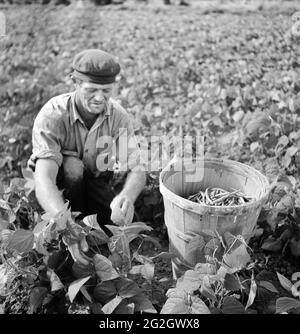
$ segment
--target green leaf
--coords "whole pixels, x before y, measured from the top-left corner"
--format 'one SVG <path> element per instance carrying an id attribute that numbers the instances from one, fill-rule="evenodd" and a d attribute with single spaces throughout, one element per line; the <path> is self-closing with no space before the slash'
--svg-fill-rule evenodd
<path id="1" fill-rule="evenodd" d="M 93 302 L 91 297 L 86 288 L 87 287 L 81 286 L 80 291 L 89 302 L 91 303 Z"/>
<path id="2" fill-rule="evenodd" d="M 47 271 L 47 275 L 50 281 L 51 288 L 51 292 L 54 292 L 60 290 L 64 288 L 64 286 L 59 278 L 53 270 L 49 268 Z"/>
<path id="3" fill-rule="evenodd" d="M 119 275 L 113 267 L 111 261 L 104 256 L 99 254 L 96 254 L 93 259 L 93 260 L 95 267 L 97 276 L 103 281 L 111 280 L 119 277 Z"/>
<path id="4" fill-rule="evenodd" d="M 271 120 L 268 114 L 258 111 L 260 112 L 256 112 L 251 115 L 252 116 L 250 120 L 245 124 L 245 131 L 246 135 L 254 140 L 258 138 L 258 134 L 264 132 L 266 132 L 269 128 L 271 124 Z"/>
<path id="5" fill-rule="evenodd" d="M 101 304 L 96 302 L 97 303 L 93 303 L 90 305 L 92 312 L 92 314 L 104 314 L 102 310 L 102 306 Z"/>
<path id="6" fill-rule="evenodd" d="M 291 162 L 292 158 L 297 152 L 299 149 L 299 147 L 293 146 L 289 147 L 286 151 L 285 155 L 282 159 L 283 166 L 286 168 L 288 168 Z"/>
<path id="7" fill-rule="evenodd" d="M 194 272 L 195 271 L 201 274 L 214 275 L 216 271 L 216 265 L 209 263 L 197 263 L 194 268 Z"/>
<path id="8" fill-rule="evenodd" d="M 27 181 L 25 179 L 21 178 L 14 178 L 10 180 L 10 186 L 9 184 L 10 192 L 13 193 L 19 193 L 23 191 L 26 183 Z"/>
<path id="9" fill-rule="evenodd" d="M 215 238 L 211 238 L 205 245 L 204 250 L 205 255 L 213 256 L 215 253 L 215 256 L 219 254 L 222 248 L 220 240 L 218 238 L 214 237 Z"/>
<path id="10" fill-rule="evenodd" d="M 139 234 L 140 232 L 145 231 L 151 231 L 152 229 L 152 227 L 148 226 L 144 223 L 140 222 L 136 222 L 138 223 L 133 223 L 127 226 L 125 226 L 124 225 L 123 230 L 127 237 L 129 241 L 130 242 L 136 238 Z"/>
<path id="11" fill-rule="evenodd" d="M 115 298 L 110 301 L 102 307 L 102 312 L 103 310 L 104 314 L 112 314 L 113 312 L 116 308 L 122 301 L 123 300 L 120 296 L 116 296 Z"/>
<path id="12" fill-rule="evenodd" d="M 189 240 L 189 241 L 186 246 L 186 254 L 188 255 L 194 253 L 199 254 L 197 253 L 201 252 L 205 245 L 204 239 L 202 235 L 197 235 L 193 237 Z"/>
<path id="13" fill-rule="evenodd" d="M 160 314 L 189 314 L 190 312 L 187 300 L 187 294 L 177 289 L 169 289 L 167 293 L 168 298 L 165 303 L 161 310 Z"/>
<path id="14" fill-rule="evenodd" d="M 7 230 L 8 230 L 9 222 L 0 218 L 0 231 Z M 0 239 L 1 241 L 1 237 Z"/>
<path id="15" fill-rule="evenodd" d="M 115 286 L 115 281 L 105 281 L 100 283 L 98 283 L 93 292 L 93 297 L 98 301 L 103 304 L 105 304 L 107 303 L 114 298 L 117 294 L 117 290 Z"/>
<path id="16" fill-rule="evenodd" d="M 68 291 L 68 295 L 71 303 L 72 303 L 79 291 L 82 286 L 89 280 L 91 276 L 87 276 L 89 277 L 82 278 L 74 281 L 69 285 Z"/>
<path id="17" fill-rule="evenodd" d="M 131 269 L 131 253 L 129 243 L 129 238 L 128 240 L 126 233 L 119 234 L 121 235 L 111 237 L 108 246 L 111 253 L 117 252 L 122 258 L 122 267 L 127 269 L 128 271 L 130 267 Z"/>
<path id="18" fill-rule="evenodd" d="M 290 194 L 286 194 L 286 195 L 282 197 L 278 203 L 276 205 L 276 209 L 280 211 L 281 212 L 286 212 L 286 213 L 293 209 L 293 208 L 295 205 L 295 198 L 294 196 Z"/>
<path id="19" fill-rule="evenodd" d="M 4 200 L 0 199 L 0 208 L 5 209 L 3 210 L 11 211 L 11 209 L 8 203 Z"/>
<path id="20" fill-rule="evenodd" d="M 223 236 L 224 239 L 228 250 L 230 248 L 231 252 L 232 251 L 239 247 L 242 243 L 239 239 L 238 237 L 227 231 L 226 231 Z"/>
<path id="21" fill-rule="evenodd" d="M 69 246 L 79 242 L 87 235 L 83 228 L 84 227 L 82 227 L 76 223 L 71 221 L 72 220 L 68 220 L 66 223 L 66 229 L 64 233 L 63 239 L 66 245 Z"/>
<path id="22" fill-rule="evenodd" d="M 129 302 L 133 302 L 135 305 L 135 312 L 153 313 L 157 313 L 156 309 L 153 306 L 151 302 L 143 293 L 140 293 L 128 299 Z"/>
<path id="23" fill-rule="evenodd" d="M 95 246 L 102 245 L 108 243 L 109 239 L 109 238 L 103 230 L 92 230 L 94 231 L 90 231 L 87 237 L 87 239 L 88 243 Z"/>
<path id="24" fill-rule="evenodd" d="M 45 230 L 48 225 L 53 224 L 52 222 L 48 221 L 42 221 L 37 224 L 36 225 L 33 230 L 33 234 L 34 232 L 35 236 L 37 236 Z"/>
<path id="25" fill-rule="evenodd" d="M 244 314 L 246 313 L 244 307 L 236 298 L 232 297 L 228 296 L 230 297 L 225 297 L 223 302 L 222 309 L 223 313 L 226 314 Z"/>
<path id="26" fill-rule="evenodd" d="M 118 226 L 110 225 L 104 225 L 112 232 L 113 236 L 119 236 L 123 231 L 122 227 Z"/>
<path id="27" fill-rule="evenodd" d="M 23 176 L 26 180 L 27 181 L 24 187 L 26 190 L 25 194 L 27 195 L 25 196 L 29 196 L 32 191 L 34 191 L 35 187 L 34 174 L 31 170 L 22 168 L 22 174 Z"/>
<path id="28" fill-rule="evenodd" d="M 48 291 L 46 287 L 34 287 L 31 291 L 29 299 L 29 314 L 31 314 L 35 313 L 42 304 L 44 297 L 47 295 Z"/>
<path id="29" fill-rule="evenodd" d="M 286 297 L 281 297 L 276 300 L 276 313 L 278 313 L 287 312 L 293 309 L 300 309 L 300 301 L 297 300 L 292 298 Z"/>
<path id="30" fill-rule="evenodd" d="M 134 314 L 134 312 L 135 304 L 133 303 L 128 302 L 127 300 L 124 300 L 115 308 L 114 313 L 115 314 Z"/>
<path id="31" fill-rule="evenodd" d="M 44 245 L 45 239 L 44 241 L 44 236 L 41 234 L 39 234 L 36 239 L 35 242 L 35 248 L 37 252 L 46 256 L 50 255 L 49 254 L 49 253 Z"/>
<path id="32" fill-rule="evenodd" d="M 105 233 L 101 228 L 97 220 L 97 214 L 92 214 L 94 215 L 90 215 L 83 218 L 83 220 L 82 220 L 85 225 L 89 227 L 102 232 L 108 237 Z"/>
<path id="33" fill-rule="evenodd" d="M 116 280 L 116 288 L 118 292 L 118 295 L 122 297 L 123 298 L 130 298 L 142 292 L 138 286 L 135 282 L 127 278 L 123 278 L 123 277 Z"/>
<path id="34" fill-rule="evenodd" d="M 7 247 L 10 249 L 14 250 L 22 254 L 27 253 L 33 249 L 34 243 L 34 235 L 31 231 L 22 229 L 20 229 L 12 233 L 8 238 L 8 243 Z"/>
<path id="35" fill-rule="evenodd" d="M 134 252 L 133 255 L 133 259 L 135 259 L 139 262 L 144 264 L 146 263 L 150 263 L 154 262 L 151 260 L 153 259 L 146 256 L 140 254 L 136 252 Z"/>
<path id="36" fill-rule="evenodd" d="M 150 263 L 144 263 L 146 264 L 133 266 L 129 272 L 131 274 L 140 274 L 147 280 L 152 280 L 154 275 L 154 273 L 155 265 Z"/>
<path id="37" fill-rule="evenodd" d="M 292 282 L 285 277 L 281 274 L 277 272 L 276 273 L 282 287 L 288 291 L 291 291 L 293 285 Z"/>
<path id="38" fill-rule="evenodd" d="M 228 272 L 225 276 L 224 284 L 224 288 L 227 290 L 232 291 L 236 291 L 241 289 L 241 285 L 239 281 L 234 274 L 229 274 Z"/>
<path id="39" fill-rule="evenodd" d="M 294 237 L 290 239 L 289 244 L 289 248 L 293 256 L 297 257 L 300 256 L 300 239 L 297 240 L 297 237 Z"/>
<path id="40" fill-rule="evenodd" d="M 0 265 L 0 296 L 2 296 L 4 297 L 10 294 L 12 292 L 11 291 L 10 287 L 15 278 L 18 274 L 15 268 L 10 266 L 7 262 L 4 262 L 4 263 Z M 12 260 L 13 263 L 17 261 L 16 260 Z"/>
<path id="41" fill-rule="evenodd" d="M 0 197 L 2 197 L 5 192 L 6 188 L 6 187 L 3 182 L 0 181 Z M 0 168 L 1 170 L 1 166 Z"/>
<path id="42" fill-rule="evenodd" d="M 161 249 L 162 247 L 160 243 L 159 244 L 159 239 L 155 237 L 149 236 L 144 234 L 140 234 L 143 239 L 144 242 L 148 242 L 148 241 L 154 244 L 157 249 Z"/>
<path id="43" fill-rule="evenodd" d="M 280 186 L 284 187 L 285 190 L 289 191 L 294 189 L 296 185 L 297 181 L 296 180 L 293 176 L 289 175 L 282 175 L 278 178 L 277 182 L 277 186 L 281 185 Z"/>
<path id="44" fill-rule="evenodd" d="M 109 257 L 108 259 L 112 262 L 113 267 L 119 270 L 122 268 L 123 264 L 123 260 L 121 256 L 117 252 L 113 252 Z"/>
<path id="45" fill-rule="evenodd" d="M 263 243 L 261 247 L 264 250 L 273 252 L 277 252 L 281 250 L 282 248 L 282 241 L 280 239 L 276 239 L 276 238 L 271 237 L 267 239 L 263 242 Z"/>
<path id="46" fill-rule="evenodd" d="M 279 291 L 275 288 L 273 284 L 267 281 L 260 281 L 259 284 L 259 286 L 264 288 L 268 290 L 269 291 L 276 293 L 279 293 Z"/>
<path id="47" fill-rule="evenodd" d="M 193 270 L 189 270 L 185 272 L 183 276 L 182 276 L 178 279 L 176 284 L 176 288 L 183 291 L 187 293 L 191 293 L 197 290 L 198 290 L 201 285 L 203 278 L 206 274 L 200 274 L 197 272 Z"/>
<path id="48" fill-rule="evenodd" d="M 292 275 L 291 279 L 293 282 L 296 281 L 300 280 L 300 272 L 294 272 Z"/>
<path id="49" fill-rule="evenodd" d="M 282 149 L 283 150 L 289 143 L 289 140 L 287 136 L 285 135 L 284 135 L 280 137 L 275 148 L 276 155 L 278 155 Z"/>
<path id="50" fill-rule="evenodd" d="M 206 305 L 200 298 L 196 296 L 191 296 L 192 304 L 190 307 L 191 309 L 190 313 L 193 314 L 209 314 L 211 313 L 209 309 Z"/>
<path id="51" fill-rule="evenodd" d="M 1 246 L 6 248 L 9 240 L 9 236 L 13 233 L 15 233 L 11 230 L 7 229 L 3 229 L 1 230 L 0 228 L 0 243 L 3 245 Z"/>
<path id="52" fill-rule="evenodd" d="M 251 282 L 250 291 L 247 303 L 245 309 L 245 310 L 252 305 L 256 296 L 257 288 L 256 282 L 255 282 L 253 273 L 252 272 Z"/>
<path id="53" fill-rule="evenodd" d="M 236 270 L 237 271 L 243 269 L 247 264 L 247 263 L 251 261 L 251 258 L 247 251 L 246 246 L 242 243 L 239 247 L 234 250 L 229 254 L 225 254 L 223 257 L 224 262 L 231 268 Z"/>
<path id="54" fill-rule="evenodd" d="M 203 277 L 203 281 L 201 285 L 200 290 L 201 295 L 209 299 L 214 302 L 217 302 L 217 299 L 215 293 L 211 287 L 210 280 L 209 282 L 209 278 L 207 275 Z"/>

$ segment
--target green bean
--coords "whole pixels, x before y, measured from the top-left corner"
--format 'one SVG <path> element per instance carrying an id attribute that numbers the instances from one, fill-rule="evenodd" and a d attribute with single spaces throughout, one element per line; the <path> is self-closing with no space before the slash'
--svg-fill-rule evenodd
<path id="1" fill-rule="evenodd" d="M 195 194 L 188 196 L 188 200 L 204 205 L 217 206 L 223 206 L 242 205 L 249 202 L 253 200 L 254 198 L 248 195 L 245 195 L 241 190 L 234 189 L 230 192 L 225 190 L 221 188 L 214 187 L 212 188 L 206 188 L 204 192 L 201 190 Z"/>

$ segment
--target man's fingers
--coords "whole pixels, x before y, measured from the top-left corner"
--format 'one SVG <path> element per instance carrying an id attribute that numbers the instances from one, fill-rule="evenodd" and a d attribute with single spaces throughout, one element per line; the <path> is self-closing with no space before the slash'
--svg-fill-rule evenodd
<path id="1" fill-rule="evenodd" d="M 126 213 L 125 219 L 126 223 L 126 224 L 130 224 L 132 222 L 134 214 L 134 206 L 132 205 L 130 205 Z"/>
<path id="2" fill-rule="evenodd" d="M 87 252 L 89 248 L 88 244 L 87 243 L 86 238 L 83 238 L 80 242 L 81 249 L 83 252 Z"/>
<path id="3" fill-rule="evenodd" d="M 130 206 L 130 202 L 127 200 L 125 200 L 122 205 L 121 208 L 122 213 L 126 216 L 127 214 L 127 212 Z"/>
<path id="4" fill-rule="evenodd" d="M 123 198 L 116 197 L 115 200 L 112 201 L 111 205 L 111 209 L 115 209 L 116 208 L 121 209 L 122 206 L 125 200 L 125 198 L 121 197 Z"/>
<path id="5" fill-rule="evenodd" d="M 125 222 L 123 222 L 125 218 L 125 217 L 123 213 L 119 207 L 115 207 L 112 209 L 111 218 L 111 219 L 114 223 L 119 225 L 120 224 Z"/>

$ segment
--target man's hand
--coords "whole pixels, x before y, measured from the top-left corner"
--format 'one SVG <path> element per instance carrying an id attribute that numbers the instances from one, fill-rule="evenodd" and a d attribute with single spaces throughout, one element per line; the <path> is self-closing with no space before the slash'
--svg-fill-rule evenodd
<path id="1" fill-rule="evenodd" d="M 126 196 L 121 195 L 117 195 L 112 201 L 110 206 L 112 211 L 111 218 L 111 219 L 115 224 L 120 225 L 127 225 L 131 223 L 133 219 L 134 213 L 134 206 L 130 198 Z"/>

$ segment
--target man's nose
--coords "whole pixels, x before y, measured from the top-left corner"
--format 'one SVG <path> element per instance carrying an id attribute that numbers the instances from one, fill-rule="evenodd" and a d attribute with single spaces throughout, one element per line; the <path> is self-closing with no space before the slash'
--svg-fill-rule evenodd
<path id="1" fill-rule="evenodd" d="M 100 91 L 96 93 L 94 97 L 95 100 L 100 102 L 104 99 L 104 95 L 102 91 Z"/>

